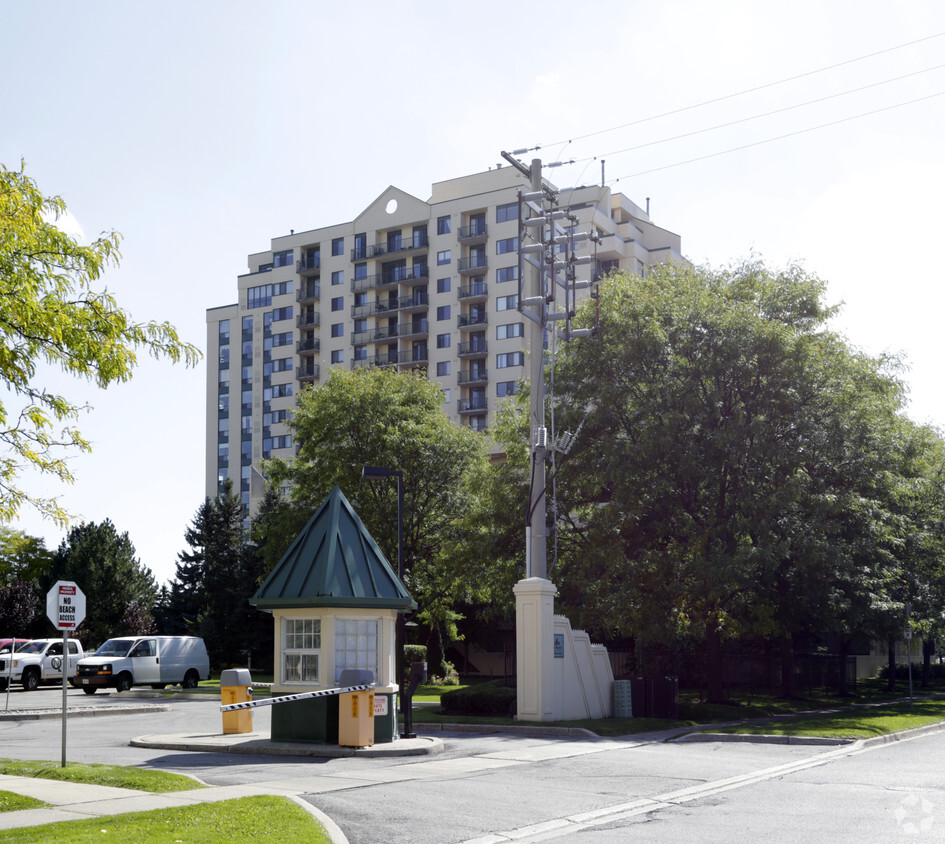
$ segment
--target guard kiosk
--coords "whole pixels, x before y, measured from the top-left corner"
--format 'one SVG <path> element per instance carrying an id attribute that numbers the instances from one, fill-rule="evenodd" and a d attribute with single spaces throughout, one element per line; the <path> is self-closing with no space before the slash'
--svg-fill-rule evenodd
<path id="1" fill-rule="evenodd" d="M 272 613 L 275 631 L 273 696 L 342 687 L 342 673 L 349 670 L 372 671 L 376 682 L 373 704 L 375 743 L 393 742 L 397 735 L 396 621 L 398 614 L 417 609 L 414 601 L 340 489 L 335 487 L 249 602 L 259 610 Z M 339 698 L 335 695 L 281 703 L 272 709 L 271 736 L 274 741 L 304 741 L 338 745 L 339 735 Z"/>

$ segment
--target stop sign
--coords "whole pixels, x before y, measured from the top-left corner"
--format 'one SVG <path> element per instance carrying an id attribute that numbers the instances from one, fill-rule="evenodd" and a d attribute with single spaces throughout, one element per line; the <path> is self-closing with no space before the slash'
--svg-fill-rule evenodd
<path id="1" fill-rule="evenodd" d="M 58 630 L 75 630 L 84 619 L 86 614 L 86 602 L 85 595 L 74 582 L 59 581 L 47 592 L 47 616 Z"/>

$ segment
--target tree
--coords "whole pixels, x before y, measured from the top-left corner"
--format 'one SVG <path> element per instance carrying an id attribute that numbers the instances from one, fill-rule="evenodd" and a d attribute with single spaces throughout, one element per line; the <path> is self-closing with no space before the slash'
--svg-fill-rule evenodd
<path id="1" fill-rule="evenodd" d="M 327 383 L 316 389 L 303 390 L 291 421 L 298 456 L 292 461 L 272 460 L 265 469 L 274 487 L 288 486 L 292 505 L 310 514 L 338 484 L 394 566 L 397 559 L 397 493 L 394 479 L 363 480 L 361 476 L 363 465 L 376 465 L 403 472 L 404 498 L 404 556 L 405 584 L 420 606 L 418 618 L 427 625 L 434 644 L 456 637 L 454 607 L 473 585 L 460 556 L 446 553 L 457 536 L 460 519 L 476 499 L 471 483 L 477 469 L 486 462 L 486 438 L 480 433 L 451 423 L 443 411 L 442 391 L 422 374 L 399 373 L 390 369 L 374 368 L 351 371 L 333 370 Z"/>
<path id="2" fill-rule="evenodd" d="M 151 608 L 159 590 L 151 572 L 136 559 L 134 546 L 126 533 L 119 534 L 109 519 L 101 523 L 84 523 L 71 529 L 61 543 L 54 555 L 50 569 L 41 578 L 40 588 L 43 595 L 59 580 L 74 581 L 87 597 L 86 620 L 78 627 L 77 635 L 90 648 L 97 647 L 108 638 L 128 633 L 124 626 L 131 604 Z"/>
<path id="3" fill-rule="evenodd" d="M 39 605 L 33 584 L 25 581 L 17 581 L 8 585 L 0 587 L 0 630 L 4 631 L 5 636 L 26 638 L 31 624 L 38 614 Z"/>
<path id="4" fill-rule="evenodd" d="M 36 584 L 42 571 L 48 568 L 53 553 L 46 548 L 43 538 L 32 537 L 20 531 L 0 526 L 0 585 L 9 585 L 16 582 L 23 581 Z"/>
<path id="5" fill-rule="evenodd" d="M 577 609 L 584 625 L 658 644 L 693 638 L 703 641 L 709 699 L 722 699 L 721 645 L 724 640 L 752 633 L 787 641 L 795 630 L 823 621 L 838 586 L 855 590 L 856 568 L 867 560 L 850 525 L 869 523 L 874 541 L 888 523 L 875 516 L 868 497 L 871 480 L 888 468 L 870 424 L 885 425 L 900 409 L 902 392 L 891 361 L 860 355 L 826 327 L 835 310 L 824 304 L 825 283 L 795 267 L 776 273 L 752 261 L 726 271 L 665 267 L 642 277 L 614 274 L 601 286 L 599 334 L 568 346 L 557 369 L 558 418 L 574 427 L 591 400 L 597 403 L 558 480 L 568 526 L 562 537 L 568 559 L 559 582 L 562 598 Z"/>
<path id="6" fill-rule="evenodd" d="M 0 404 L 0 439 L 7 453 L 0 460 L 0 520 L 10 520 L 24 503 L 29 503 L 64 527 L 69 517 L 54 498 L 38 497 L 20 485 L 19 477 L 27 467 L 69 483 L 73 478 L 67 459 L 71 452 L 92 450 L 74 423 L 85 404 L 46 389 L 38 378 L 38 364 L 48 363 L 70 375 L 91 381 L 101 388 L 131 379 L 139 351 L 194 366 L 202 356 L 195 346 L 182 342 L 170 323 L 134 322 L 109 292 L 92 287 L 108 266 L 118 266 L 120 235 L 111 231 L 85 247 L 55 225 L 67 208 L 61 198 L 44 196 L 22 167 L 13 171 L 0 164 L 0 377 L 12 398 Z"/>

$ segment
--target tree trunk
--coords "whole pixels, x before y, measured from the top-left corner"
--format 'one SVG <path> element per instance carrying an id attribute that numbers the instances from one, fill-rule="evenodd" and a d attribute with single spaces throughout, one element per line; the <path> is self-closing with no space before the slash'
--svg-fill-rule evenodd
<path id="1" fill-rule="evenodd" d="M 930 688 L 931 682 L 931 658 L 934 652 L 935 644 L 934 639 L 930 637 L 923 638 L 922 649 L 923 647 L 923 666 L 921 687 L 925 689 Z"/>
<path id="2" fill-rule="evenodd" d="M 888 673 L 887 691 L 891 692 L 895 692 L 896 688 L 896 639 L 894 634 L 890 633 L 888 636 L 888 663 L 887 667 Z"/>
<path id="3" fill-rule="evenodd" d="M 780 642 L 781 664 L 781 697 L 789 699 L 795 697 L 796 693 L 795 680 L 795 669 L 793 639 L 791 635 L 787 634 L 781 638 Z"/>
<path id="4" fill-rule="evenodd" d="M 707 693 L 706 698 L 708 703 L 720 703 L 724 702 L 722 675 L 721 637 L 711 618 L 707 624 L 705 641 L 706 647 L 706 681 Z"/>

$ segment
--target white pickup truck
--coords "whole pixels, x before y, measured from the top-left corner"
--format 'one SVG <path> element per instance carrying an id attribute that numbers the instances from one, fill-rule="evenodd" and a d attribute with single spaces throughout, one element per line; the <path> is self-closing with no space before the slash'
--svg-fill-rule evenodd
<path id="1" fill-rule="evenodd" d="M 62 683 L 63 665 L 63 639 L 34 639 L 18 646 L 15 652 L 0 654 L 0 690 L 5 689 L 8 684 L 22 684 L 25 691 L 34 691 L 42 684 Z M 75 677 L 78 661 L 85 655 L 82 646 L 78 640 L 69 638 L 68 643 L 68 654 L 67 677 L 71 679 Z"/>

